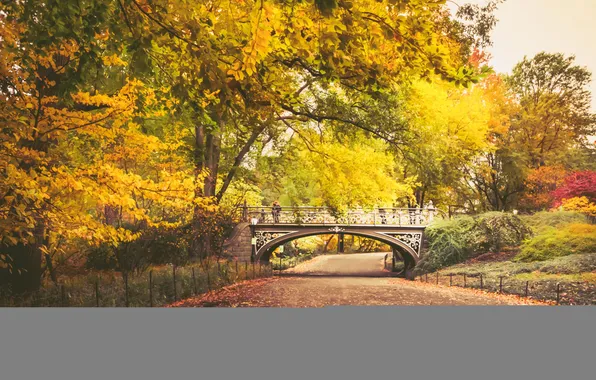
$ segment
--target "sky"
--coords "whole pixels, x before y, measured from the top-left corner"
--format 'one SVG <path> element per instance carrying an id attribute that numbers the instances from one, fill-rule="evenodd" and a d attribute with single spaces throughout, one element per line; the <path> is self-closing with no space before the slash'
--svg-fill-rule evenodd
<path id="1" fill-rule="evenodd" d="M 557 52 L 576 56 L 576 64 L 587 67 L 593 74 L 593 78 L 590 88 L 593 95 L 592 100 L 592 110 L 596 113 L 596 0 L 506 0 L 495 13 L 499 20 L 492 33 L 493 46 L 488 49 L 492 56 L 491 64 L 497 72 L 510 73 L 512 69 L 526 54 L 529 58 L 542 51 L 553 53 Z M 486 4 L 487 0 L 454 0 L 459 4 L 471 3 Z M 452 9 L 456 8 L 454 4 L 449 3 Z"/>

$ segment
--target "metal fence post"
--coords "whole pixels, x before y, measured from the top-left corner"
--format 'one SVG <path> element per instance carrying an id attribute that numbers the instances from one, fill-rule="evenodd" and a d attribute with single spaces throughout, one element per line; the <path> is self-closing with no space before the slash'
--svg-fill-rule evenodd
<path id="1" fill-rule="evenodd" d="M 500 280 L 499 285 L 499 293 L 502 293 L 503 277 L 504 276 L 499 276 Z"/>
<path id="2" fill-rule="evenodd" d="M 439 282 L 439 273 L 437 270 L 436 275 L 436 283 L 438 286 Z"/>
<path id="3" fill-rule="evenodd" d="M 198 292 L 197 293 L 197 288 L 195 272 L 195 268 L 193 267 L 191 268 L 192 272 L 192 277 L 193 285 L 194 295 L 196 296 Z"/>
<path id="4" fill-rule="evenodd" d="M 255 264 L 256 263 L 252 262 L 252 279 L 256 278 L 255 277 Z"/>
<path id="5" fill-rule="evenodd" d="M 449 275 L 450 280 L 449 278 L 449 286 L 452 286 L 452 281 L 453 275 L 451 272 Z"/>
<path id="6" fill-rule="evenodd" d="M 96 303 L 96 307 L 98 307 L 100 306 L 99 301 L 99 282 L 96 278 L 95 287 Z"/>
<path id="7" fill-rule="evenodd" d="M 464 272 L 463 277 L 463 285 L 465 289 L 467 286 L 466 279 L 466 275 Z"/>
<path id="8" fill-rule="evenodd" d="M 428 273 L 425 273 L 425 282 L 428 283 Z"/>
<path id="9" fill-rule="evenodd" d="M 527 299 L 528 295 L 529 281 L 526 281 L 525 288 L 525 296 Z"/>
<path id="10" fill-rule="evenodd" d="M 174 298 L 174 302 L 178 301 L 177 300 L 177 294 L 176 277 L 176 265 L 173 265 L 173 276 Z"/>
<path id="11" fill-rule="evenodd" d="M 560 283 L 557 283 L 556 294 L 557 292 L 557 299 L 556 301 L 558 306 L 560 303 Z"/>
<path id="12" fill-rule="evenodd" d="M 125 306 L 128 307 L 129 307 L 129 302 L 128 285 L 128 272 L 124 272 L 125 291 Z"/>
<path id="13" fill-rule="evenodd" d="M 483 276 L 484 275 L 480 274 L 480 289 L 483 289 Z"/>
<path id="14" fill-rule="evenodd" d="M 152 270 L 150 270 L 149 275 L 149 291 L 150 307 L 153 307 L 153 299 L 152 282 Z"/>
<path id="15" fill-rule="evenodd" d="M 61 286 L 61 306 L 64 307 L 66 306 L 66 298 L 65 287 L 63 283 Z"/>
<path id="16" fill-rule="evenodd" d="M 258 274 L 259 272 L 259 277 L 261 277 L 261 268 L 262 270 L 261 266 L 261 262 L 259 260 L 259 270 Z"/>

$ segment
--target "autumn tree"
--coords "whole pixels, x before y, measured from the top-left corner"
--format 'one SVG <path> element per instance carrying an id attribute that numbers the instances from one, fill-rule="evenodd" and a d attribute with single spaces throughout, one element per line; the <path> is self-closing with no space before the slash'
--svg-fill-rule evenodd
<path id="1" fill-rule="evenodd" d="M 327 206 L 338 212 L 351 208 L 390 207 L 403 204 L 413 197 L 413 181 L 399 178 L 395 162 L 387 147 L 387 143 L 379 139 L 373 140 L 365 138 L 361 132 L 353 136 L 345 137 L 338 141 L 329 130 L 321 137 L 317 132 L 313 131 L 307 135 L 299 137 L 294 132 L 289 138 L 290 140 L 283 150 L 269 154 L 259 160 L 257 180 L 268 191 L 266 201 L 270 202 L 278 198 L 283 205 L 298 205 Z"/>
<path id="2" fill-rule="evenodd" d="M 353 112 L 347 115 L 325 106 L 328 96 L 318 97 L 316 92 L 340 92 L 344 98 L 344 108 L 356 108 L 360 101 L 409 78 L 436 75 L 461 83 L 472 81 L 477 73 L 454 62 L 441 30 L 437 30 L 436 15 L 444 8 L 443 1 L 381 1 L 363 0 L 347 2 L 260 1 L 256 2 L 232 1 L 224 6 L 213 3 L 190 3 L 173 0 L 139 1 L 122 1 L 122 17 L 129 24 L 131 35 L 140 42 L 134 45 L 134 60 L 159 75 L 163 82 L 180 101 L 180 111 L 190 115 L 194 125 L 194 161 L 197 174 L 207 171 L 204 181 L 196 181 L 196 197 L 214 197 L 218 201 L 222 199 L 250 150 L 262 139 L 278 138 L 286 128 L 301 128 L 313 121 L 320 123 L 343 123 L 373 136 L 389 140 L 395 133 L 390 126 L 369 126 Z M 204 223 L 204 218 L 197 213 L 196 224 Z"/>
<path id="3" fill-rule="evenodd" d="M 562 200 L 578 197 L 586 197 L 591 202 L 596 202 L 596 172 L 592 171 L 584 171 L 582 172 L 575 172 L 570 174 L 563 179 L 563 183 L 552 192 L 552 197 L 554 198 L 554 202 L 553 206 L 558 206 Z"/>
<path id="4" fill-rule="evenodd" d="M 72 244 L 80 240 L 93 245 L 104 243 L 115 245 L 137 239 L 141 226 L 174 225 L 184 221 L 187 207 L 192 201 L 193 181 L 178 153 L 178 142 L 153 136 L 135 120 L 158 117 L 167 112 L 167 107 L 157 103 L 154 90 L 126 74 L 127 56 L 116 35 L 118 20 L 113 18 L 116 4 L 100 1 L 58 3 L 48 1 L 42 4 L 35 2 L 17 2 L 4 5 L 0 11 L 0 67 L 1 121 L 0 190 L 2 197 L 0 204 L 0 259 L 9 272 L 13 290 L 19 292 L 37 289 L 44 271 L 53 272 L 53 258 L 57 253 L 81 249 Z"/>
<path id="5" fill-rule="evenodd" d="M 562 185 L 564 180 L 568 173 L 562 165 L 555 166 L 542 166 L 538 168 L 530 170 L 524 182 L 525 188 L 524 194 L 519 203 L 519 208 L 523 210 L 541 210 L 550 208 L 554 200 L 552 192 L 556 190 L 558 186 Z"/>
<path id="6" fill-rule="evenodd" d="M 487 148 L 488 123 L 490 115 L 487 108 L 483 104 L 485 100 L 482 87 L 478 86 L 468 90 L 445 82 L 438 81 L 433 83 L 419 82 L 414 83 L 408 96 L 407 105 L 404 111 L 408 126 L 408 143 L 396 151 L 397 157 L 403 164 L 401 176 L 414 179 L 420 185 L 416 188 L 415 200 L 410 206 L 423 206 L 431 199 L 435 204 L 445 205 L 452 202 L 450 191 L 455 187 L 462 176 L 464 165 Z"/>
<path id="7" fill-rule="evenodd" d="M 553 54 L 541 52 L 531 59 L 525 58 L 515 66 L 511 75 L 507 77 L 507 83 L 520 105 L 520 114 L 512 120 L 511 132 L 514 136 L 515 149 L 527 155 L 530 165 L 535 168 L 554 162 L 553 158 L 560 158 L 562 153 L 575 146 L 587 144 L 586 137 L 593 134 L 596 120 L 590 109 L 591 95 L 587 87 L 591 80 L 591 74 L 586 68 L 574 65 L 575 56 L 566 57 L 559 53 Z"/>
<path id="8" fill-rule="evenodd" d="M 466 183 L 472 183 L 486 209 L 506 210 L 516 206 L 524 210 L 538 209 L 550 205 L 550 193 L 567 171 L 584 165 L 592 154 L 585 138 L 593 132 L 594 116 L 589 110 L 590 94 L 586 88 L 591 74 L 584 68 L 573 65 L 574 57 L 565 58 L 562 54 L 541 53 L 531 59 L 526 58 L 515 67 L 512 74 L 506 77 L 503 84 L 497 76 L 492 86 L 493 97 L 488 104 L 494 107 L 492 129 L 489 135 L 491 148 L 475 160 L 473 165 L 468 165 Z"/>
<path id="9" fill-rule="evenodd" d="M 247 170 L 270 146 L 292 148 L 294 156 L 306 163 L 304 173 L 319 173 L 312 199 L 334 205 L 386 203 L 409 197 L 416 175 L 392 180 L 407 164 L 390 158 L 383 149 L 397 150 L 417 136 L 411 129 L 421 128 L 425 148 L 432 152 L 432 130 L 446 132 L 441 141 L 448 143 L 432 156 L 439 159 L 451 149 L 462 154 L 444 166 L 452 175 L 451 165 L 478 147 L 465 125 L 460 129 L 453 117 L 418 117 L 419 123 L 408 123 L 390 106 L 401 104 L 408 83 L 426 79 L 453 83 L 453 88 L 439 90 L 441 100 L 452 106 L 453 116 L 464 115 L 457 102 L 450 103 L 442 96 L 452 92 L 464 104 L 477 105 L 477 93 L 454 88 L 475 82 L 485 70 L 461 57 L 459 33 L 449 33 L 445 25 L 445 2 L 428 0 L 284 1 L 273 0 L 214 2 L 191 2 L 180 0 L 50 0 L 3 2 L 0 9 L 0 86 L 1 106 L 0 207 L 0 260 L 10 271 L 15 291 L 26 291 L 38 288 L 43 271 L 53 272 L 53 254 L 67 250 L 77 252 L 76 242 L 122 246 L 142 238 L 147 229 L 192 225 L 192 254 L 209 255 L 221 233 L 220 220 L 213 214 L 234 204 L 240 193 L 259 198 Z M 369 166 L 376 166 L 371 190 L 358 174 Z M 359 190 L 345 196 L 332 187 L 340 183 L 345 191 L 354 183 Z M 434 178 L 424 180 L 436 189 Z"/>

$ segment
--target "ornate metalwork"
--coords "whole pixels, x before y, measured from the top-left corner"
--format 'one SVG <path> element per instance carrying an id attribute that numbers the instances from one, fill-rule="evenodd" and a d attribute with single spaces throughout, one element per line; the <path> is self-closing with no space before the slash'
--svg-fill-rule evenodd
<path id="1" fill-rule="evenodd" d="M 404 243 L 411 248 L 419 255 L 422 241 L 422 233 L 414 232 L 416 233 L 390 233 L 378 232 L 383 234 L 394 238 Z"/>
<path id="2" fill-rule="evenodd" d="M 337 233 L 345 231 L 345 228 L 341 228 L 337 226 L 336 226 L 332 228 L 329 228 L 329 231 L 332 232 Z"/>
<path id="3" fill-rule="evenodd" d="M 245 221 L 252 221 L 261 224 L 274 224 L 313 225 L 337 224 L 354 226 L 361 225 L 415 226 L 426 226 L 435 218 L 439 215 L 439 211 L 435 208 L 380 208 L 369 211 L 361 209 L 350 210 L 340 214 L 328 208 L 322 207 L 282 207 L 278 214 L 277 221 L 274 217 L 272 207 L 241 207 L 242 217 Z"/>
<path id="4" fill-rule="evenodd" d="M 256 251 L 259 251 L 262 246 L 263 248 L 263 246 L 271 241 L 283 236 L 291 233 L 296 231 L 273 232 L 269 231 L 255 231 L 256 245 Z"/>

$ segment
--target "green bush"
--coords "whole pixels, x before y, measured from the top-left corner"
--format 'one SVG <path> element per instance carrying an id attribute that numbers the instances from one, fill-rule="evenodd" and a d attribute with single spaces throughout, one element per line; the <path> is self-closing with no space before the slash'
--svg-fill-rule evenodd
<path id="1" fill-rule="evenodd" d="M 185 228 L 167 229 L 155 228 L 151 228 L 144 231 L 139 238 L 131 242 L 125 242 L 116 247 L 106 243 L 102 244 L 97 247 L 89 247 L 86 251 L 86 264 L 87 269 L 108 270 L 106 269 L 129 271 L 143 272 L 151 265 L 157 265 L 173 263 L 180 265 L 185 264 L 188 260 L 188 234 Z"/>
<path id="2" fill-rule="evenodd" d="M 473 229 L 474 247 L 475 254 L 480 254 L 490 252 L 500 252 L 503 247 L 508 246 L 517 246 L 527 237 L 531 234 L 531 230 L 523 222 L 518 216 L 511 214 L 499 212 L 488 212 L 475 217 L 476 224 Z"/>
<path id="3" fill-rule="evenodd" d="M 515 257 L 514 261 L 528 262 L 537 261 L 543 261 L 557 257 L 578 254 L 596 253 L 596 225 L 581 223 L 573 223 L 558 228 L 552 227 L 542 227 L 539 233 L 530 239 L 526 240 L 522 245 L 520 254 Z"/>
<path id="4" fill-rule="evenodd" d="M 310 252 L 308 253 L 292 255 L 291 256 L 284 253 L 284 255 L 280 257 L 271 257 L 271 268 L 274 270 L 283 270 L 294 267 L 300 263 L 313 259 L 317 255 Z"/>
<path id="5" fill-rule="evenodd" d="M 473 217 L 462 216 L 451 220 L 446 220 L 437 222 L 427 228 L 425 234 L 429 244 L 429 248 L 427 253 L 420 262 L 419 268 L 424 271 L 433 271 L 442 267 L 455 264 L 465 260 L 471 254 L 473 242 L 472 233 L 475 223 Z"/>
<path id="6" fill-rule="evenodd" d="M 423 258 L 419 266 L 422 271 L 433 271 L 437 269 L 464 261 L 468 258 L 488 252 L 499 252 L 504 246 L 517 246 L 529 235 L 531 231 L 518 216 L 500 212 L 489 212 L 472 217 L 468 216 L 455 217 L 455 219 L 436 222 L 426 229 L 425 234 L 429 244 L 428 252 Z"/>
<path id="7" fill-rule="evenodd" d="M 585 215 L 577 212 L 569 211 L 541 211 L 543 212 L 538 212 L 532 215 L 522 216 L 524 223 L 537 232 L 544 228 L 557 227 L 574 223 L 587 223 L 588 221 Z"/>

